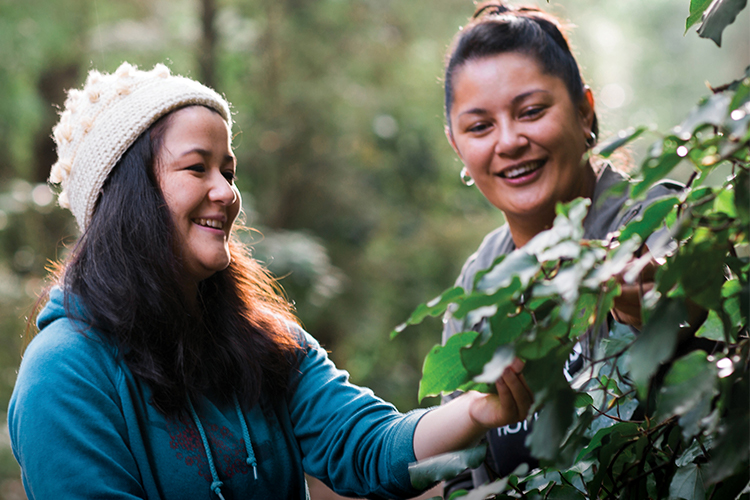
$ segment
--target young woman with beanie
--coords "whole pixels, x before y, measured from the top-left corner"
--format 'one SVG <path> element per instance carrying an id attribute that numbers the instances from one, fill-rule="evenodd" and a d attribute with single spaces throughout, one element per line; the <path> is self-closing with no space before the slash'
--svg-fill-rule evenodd
<path id="1" fill-rule="evenodd" d="M 479 248 L 465 263 L 456 284 L 471 291 L 476 273 L 490 267 L 496 258 L 523 246 L 537 234 L 553 225 L 556 204 L 580 197 L 592 199 L 589 212 L 584 222 L 584 239 L 604 239 L 640 213 L 643 208 L 658 197 L 674 193 L 679 186 L 668 184 L 656 185 L 642 202 L 627 204 L 628 194 L 609 194 L 609 189 L 627 178 L 604 161 L 596 162 L 589 152 L 597 140 L 598 126 L 592 91 L 583 83 L 578 66 L 558 20 L 535 7 L 520 7 L 498 2 L 486 2 L 478 6 L 471 21 L 457 33 L 448 53 L 444 78 L 445 94 L 446 137 L 463 164 L 461 179 L 466 185 L 475 185 L 488 200 L 503 213 L 506 223 L 486 236 Z M 446 497 L 459 488 L 470 489 L 497 477 L 507 476 L 522 462 L 534 467 L 538 464 L 524 444 L 531 427 L 531 422 L 520 422 L 490 431 L 486 437 L 489 445 L 487 459 L 482 467 L 464 474 L 446 484 Z M 637 286 L 623 285 L 625 292 L 615 303 L 614 316 L 625 323 L 637 326 L 641 320 Z M 443 332 L 443 341 L 457 333 L 479 328 L 481 324 L 466 324 L 447 315 Z M 573 374 L 589 355 L 586 343 L 581 343 L 566 369 Z M 606 324 L 603 331 L 593 333 L 597 338 L 607 333 Z"/>
<path id="2" fill-rule="evenodd" d="M 469 393 L 440 408 L 401 414 L 367 390 L 350 384 L 346 373 L 336 368 L 315 340 L 298 326 L 288 303 L 279 296 L 276 284 L 234 236 L 241 198 L 234 184 L 236 161 L 231 145 L 232 116 L 226 99 L 195 81 L 172 75 L 163 64 L 145 72 L 125 63 L 113 74 L 90 73 L 83 89 L 70 91 L 54 133 L 59 159 L 51 171 L 50 182 L 60 185 L 59 203 L 72 211 L 82 233 L 66 262 L 62 263 L 37 322 L 40 331 L 26 349 L 7 414 L 13 452 L 21 466 L 23 483 L 29 498 L 183 499 L 248 498 L 306 498 L 305 472 L 320 479 L 341 494 L 374 498 L 415 496 L 406 468 L 413 461 L 470 445 L 489 429 L 524 418 L 532 400 L 517 365 L 502 375 L 495 395 Z"/>

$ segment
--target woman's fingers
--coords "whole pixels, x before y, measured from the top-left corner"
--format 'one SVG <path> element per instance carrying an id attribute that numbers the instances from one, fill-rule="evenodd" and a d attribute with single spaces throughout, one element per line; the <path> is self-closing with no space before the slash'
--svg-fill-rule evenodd
<path id="1" fill-rule="evenodd" d="M 512 407 L 515 408 L 513 421 L 524 419 L 527 415 L 533 401 L 533 395 L 521 374 L 519 374 L 512 370 L 506 370 L 501 378 L 496 385 L 499 393 L 501 391 L 507 391 L 509 402 L 512 401 Z"/>

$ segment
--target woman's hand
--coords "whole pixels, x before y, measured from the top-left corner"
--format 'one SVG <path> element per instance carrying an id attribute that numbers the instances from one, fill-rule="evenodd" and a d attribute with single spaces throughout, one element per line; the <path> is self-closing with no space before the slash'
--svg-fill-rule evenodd
<path id="1" fill-rule="evenodd" d="M 524 364 L 520 359 L 516 358 L 511 366 L 507 368 L 500 379 L 495 384 L 498 394 L 479 394 L 469 408 L 469 415 L 478 425 L 487 429 L 491 429 L 515 423 L 526 418 L 530 407 L 533 401 L 533 395 L 521 374 Z"/>
<path id="2" fill-rule="evenodd" d="M 620 323 L 633 326 L 639 329 L 642 325 L 641 312 L 643 295 L 653 289 L 654 283 L 654 278 L 656 271 L 660 265 L 658 261 L 652 257 L 645 265 L 638 257 L 634 257 L 622 272 L 617 277 L 618 281 L 621 285 L 621 295 L 615 298 L 612 313 L 616 321 Z M 626 283 L 623 276 L 628 273 L 633 265 L 643 266 L 639 273 L 638 280 L 634 283 Z M 648 248 L 646 252 L 648 255 Z"/>
<path id="3" fill-rule="evenodd" d="M 496 382 L 497 394 L 484 394 L 474 391 L 470 391 L 458 397 L 428 413 L 420 420 L 415 431 L 413 444 L 416 458 L 420 460 L 439 454 L 466 448 L 475 444 L 488 430 L 517 422 L 526 418 L 533 401 L 533 396 L 521 373 L 524 364 L 517 358 Z"/>

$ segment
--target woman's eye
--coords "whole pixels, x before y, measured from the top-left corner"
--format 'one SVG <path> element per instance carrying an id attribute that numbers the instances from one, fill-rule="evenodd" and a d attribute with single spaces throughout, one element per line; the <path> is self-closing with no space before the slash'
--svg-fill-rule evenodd
<path id="1" fill-rule="evenodd" d="M 522 111 L 521 116 L 523 118 L 533 118 L 538 116 L 544 111 L 543 107 L 536 106 L 538 107 L 531 107 L 526 109 Z"/>
<path id="2" fill-rule="evenodd" d="M 488 125 L 484 123 L 480 123 L 478 124 L 472 125 L 472 126 L 468 128 L 468 132 L 474 133 L 478 133 L 483 131 L 487 129 Z"/>
<path id="3" fill-rule="evenodd" d="M 236 176 L 234 172 L 232 171 L 225 171 L 221 173 L 229 183 L 232 184 L 236 180 Z"/>
<path id="4" fill-rule="evenodd" d="M 201 164 L 195 164 L 197 165 L 192 165 L 186 168 L 188 170 L 201 173 L 205 171 L 205 167 Z"/>

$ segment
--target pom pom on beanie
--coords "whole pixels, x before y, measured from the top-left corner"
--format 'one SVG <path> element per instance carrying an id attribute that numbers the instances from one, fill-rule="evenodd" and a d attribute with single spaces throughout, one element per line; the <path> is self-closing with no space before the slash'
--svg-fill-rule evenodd
<path id="1" fill-rule="evenodd" d="M 203 105 L 215 110 L 222 116 L 231 129 L 232 124 L 229 103 L 215 91 L 191 79 L 170 74 L 170 69 L 159 63 L 150 71 L 142 71 L 125 62 L 112 74 L 103 74 L 95 70 L 90 72 L 82 89 L 71 89 L 68 93 L 59 121 L 53 129 L 53 136 L 57 149 L 58 160 L 51 168 L 49 182 L 62 186 L 58 196 L 58 205 L 71 210 L 81 231 L 85 231 L 91 219 L 101 190 L 108 176 L 128 148 L 157 120 L 170 112 L 188 105 Z"/>

